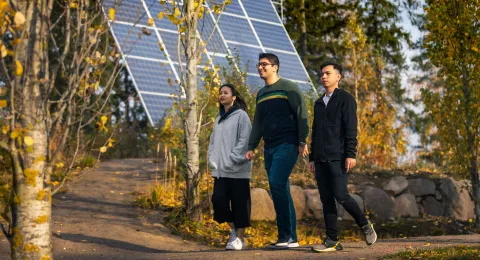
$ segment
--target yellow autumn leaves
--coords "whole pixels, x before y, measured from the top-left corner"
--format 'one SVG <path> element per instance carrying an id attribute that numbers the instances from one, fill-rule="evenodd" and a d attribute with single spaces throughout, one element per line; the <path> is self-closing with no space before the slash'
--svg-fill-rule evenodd
<path id="1" fill-rule="evenodd" d="M 99 119 L 101 120 L 95 124 L 100 132 L 103 131 L 106 133 L 108 132 L 108 128 L 106 126 L 107 120 L 108 122 L 108 118 L 107 116 L 103 116 Z M 117 142 L 116 141 L 115 139 L 111 138 L 109 138 L 106 143 L 106 145 L 101 147 L 99 150 L 101 153 L 105 153 L 109 147 L 113 147 L 113 143 Z"/>
<path id="2" fill-rule="evenodd" d="M 26 19 L 25 15 L 20 12 L 15 12 L 10 6 L 8 1 L 4 0 L 0 0 L 0 13 L 2 13 L 2 19 L 0 29 L 0 33 L 3 35 L 10 33 L 13 37 L 10 48 L 21 42 L 21 39 L 16 36 L 23 30 Z M 0 54 L 3 59 L 9 55 L 13 56 L 14 52 L 8 48 L 4 43 L 0 43 Z M 23 66 L 19 60 L 15 60 L 14 69 L 14 76 L 21 76 L 23 73 Z M 0 103 L 0 108 L 6 107 L 6 101 L 2 100 Z"/>

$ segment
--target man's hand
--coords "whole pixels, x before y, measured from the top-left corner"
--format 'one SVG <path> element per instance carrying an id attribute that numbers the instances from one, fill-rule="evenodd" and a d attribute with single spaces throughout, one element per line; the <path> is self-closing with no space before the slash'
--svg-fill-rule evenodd
<path id="1" fill-rule="evenodd" d="M 298 146 L 298 150 L 299 154 L 303 157 L 306 157 L 309 153 L 308 146 L 306 145 L 300 145 Z"/>
<path id="2" fill-rule="evenodd" d="M 345 165 L 346 171 L 347 173 L 353 168 L 356 166 L 356 159 L 352 158 L 346 158 Z"/>
<path id="3" fill-rule="evenodd" d="M 248 151 L 245 156 L 245 158 L 249 161 L 251 161 L 252 160 L 254 156 L 254 152 L 252 151 Z"/>
<path id="4" fill-rule="evenodd" d="M 308 170 L 311 172 L 315 172 L 315 163 L 313 162 L 309 162 L 308 166 Z"/>

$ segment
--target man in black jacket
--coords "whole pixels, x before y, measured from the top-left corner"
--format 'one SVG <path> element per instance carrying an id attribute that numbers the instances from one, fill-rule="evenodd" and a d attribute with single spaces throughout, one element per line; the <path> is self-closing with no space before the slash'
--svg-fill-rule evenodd
<path id="1" fill-rule="evenodd" d="M 337 87 L 341 78 L 342 68 L 338 63 L 328 62 L 321 65 L 322 72 L 321 79 L 326 93 L 314 103 L 314 119 L 312 127 L 312 137 L 309 170 L 314 172 L 322 203 L 326 228 L 326 237 L 322 245 L 313 247 L 312 251 L 323 252 L 334 251 L 343 249 L 342 245 L 338 242 L 336 225 L 337 219 L 336 201 L 342 205 L 345 209 L 355 220 L 357 225 L 362 228 L 367 244 L 371 245 L 376 241 L 377 237 L 372 225 L 367 219 L 354 199 L 348 194 L 347 187 L 349 171 L 356 166 L 357 138 L 357 125 L 356 102 L 353 96 L 344 90 Z"/>

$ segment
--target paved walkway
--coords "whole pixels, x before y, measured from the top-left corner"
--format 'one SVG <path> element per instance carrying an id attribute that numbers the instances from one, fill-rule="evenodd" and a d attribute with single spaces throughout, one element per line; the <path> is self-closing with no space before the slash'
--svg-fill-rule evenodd
<path id="1" fill-rule="evenodd" d="M 453 245 L 480 245 L 480 235 L 448 236 L 384 240 L 378 241 L 373 247 L 368 247 L 362 242 L 344 243 L 345 251 L 321 254 L 311 252 L 309 246 L 291 250 L 276 251 L 265 249 L 246 250 L 239 252 L 232 252 L 206 246 L 183 240 L 179 237 L 171 235 L 168 229 L 162 225 L 162 217 L 158 212 L 146 213 L 131 205 L 135 197 L 131 192 L 136 191 L 145 191 L 147 186 L 153 183 L 155 176 L 155 166 L 149 159 L 128 159 L 126 160 L 111 160 L 100 164 L 98 168 L 84 173 L 68 183 L 67 192 L 55 195 L 53 202 L 53 211 L 54 253 L 55 259 L 207 259 L 211 260 L 240 259 L 357 259 L 377 259 L 387 254 L 417 248 L 428 248 Z M 0 259 L 9 259 L 8 242 L 0 236 Z M 424 245 L 430 243 L 429 247 Z"/>

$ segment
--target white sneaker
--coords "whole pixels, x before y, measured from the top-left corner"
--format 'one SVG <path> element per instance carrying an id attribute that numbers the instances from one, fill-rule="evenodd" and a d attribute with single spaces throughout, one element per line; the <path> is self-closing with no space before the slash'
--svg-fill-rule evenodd
<path id="1" fill-rule="evenodd" d="M 299 245 L 298 241 L 294 241 L 291 237 L 288 241 L 288 248 L 295 248 L 299 247 Z"/>
<path id="2" fill-rule="evenodd" d="M 246 246 L 245 242 L 240 239 L 241 238 L 236 237 L 232 242 L 227 243 L 226 248 L 226 250 L 241 250 L 246 248 Z"/>

